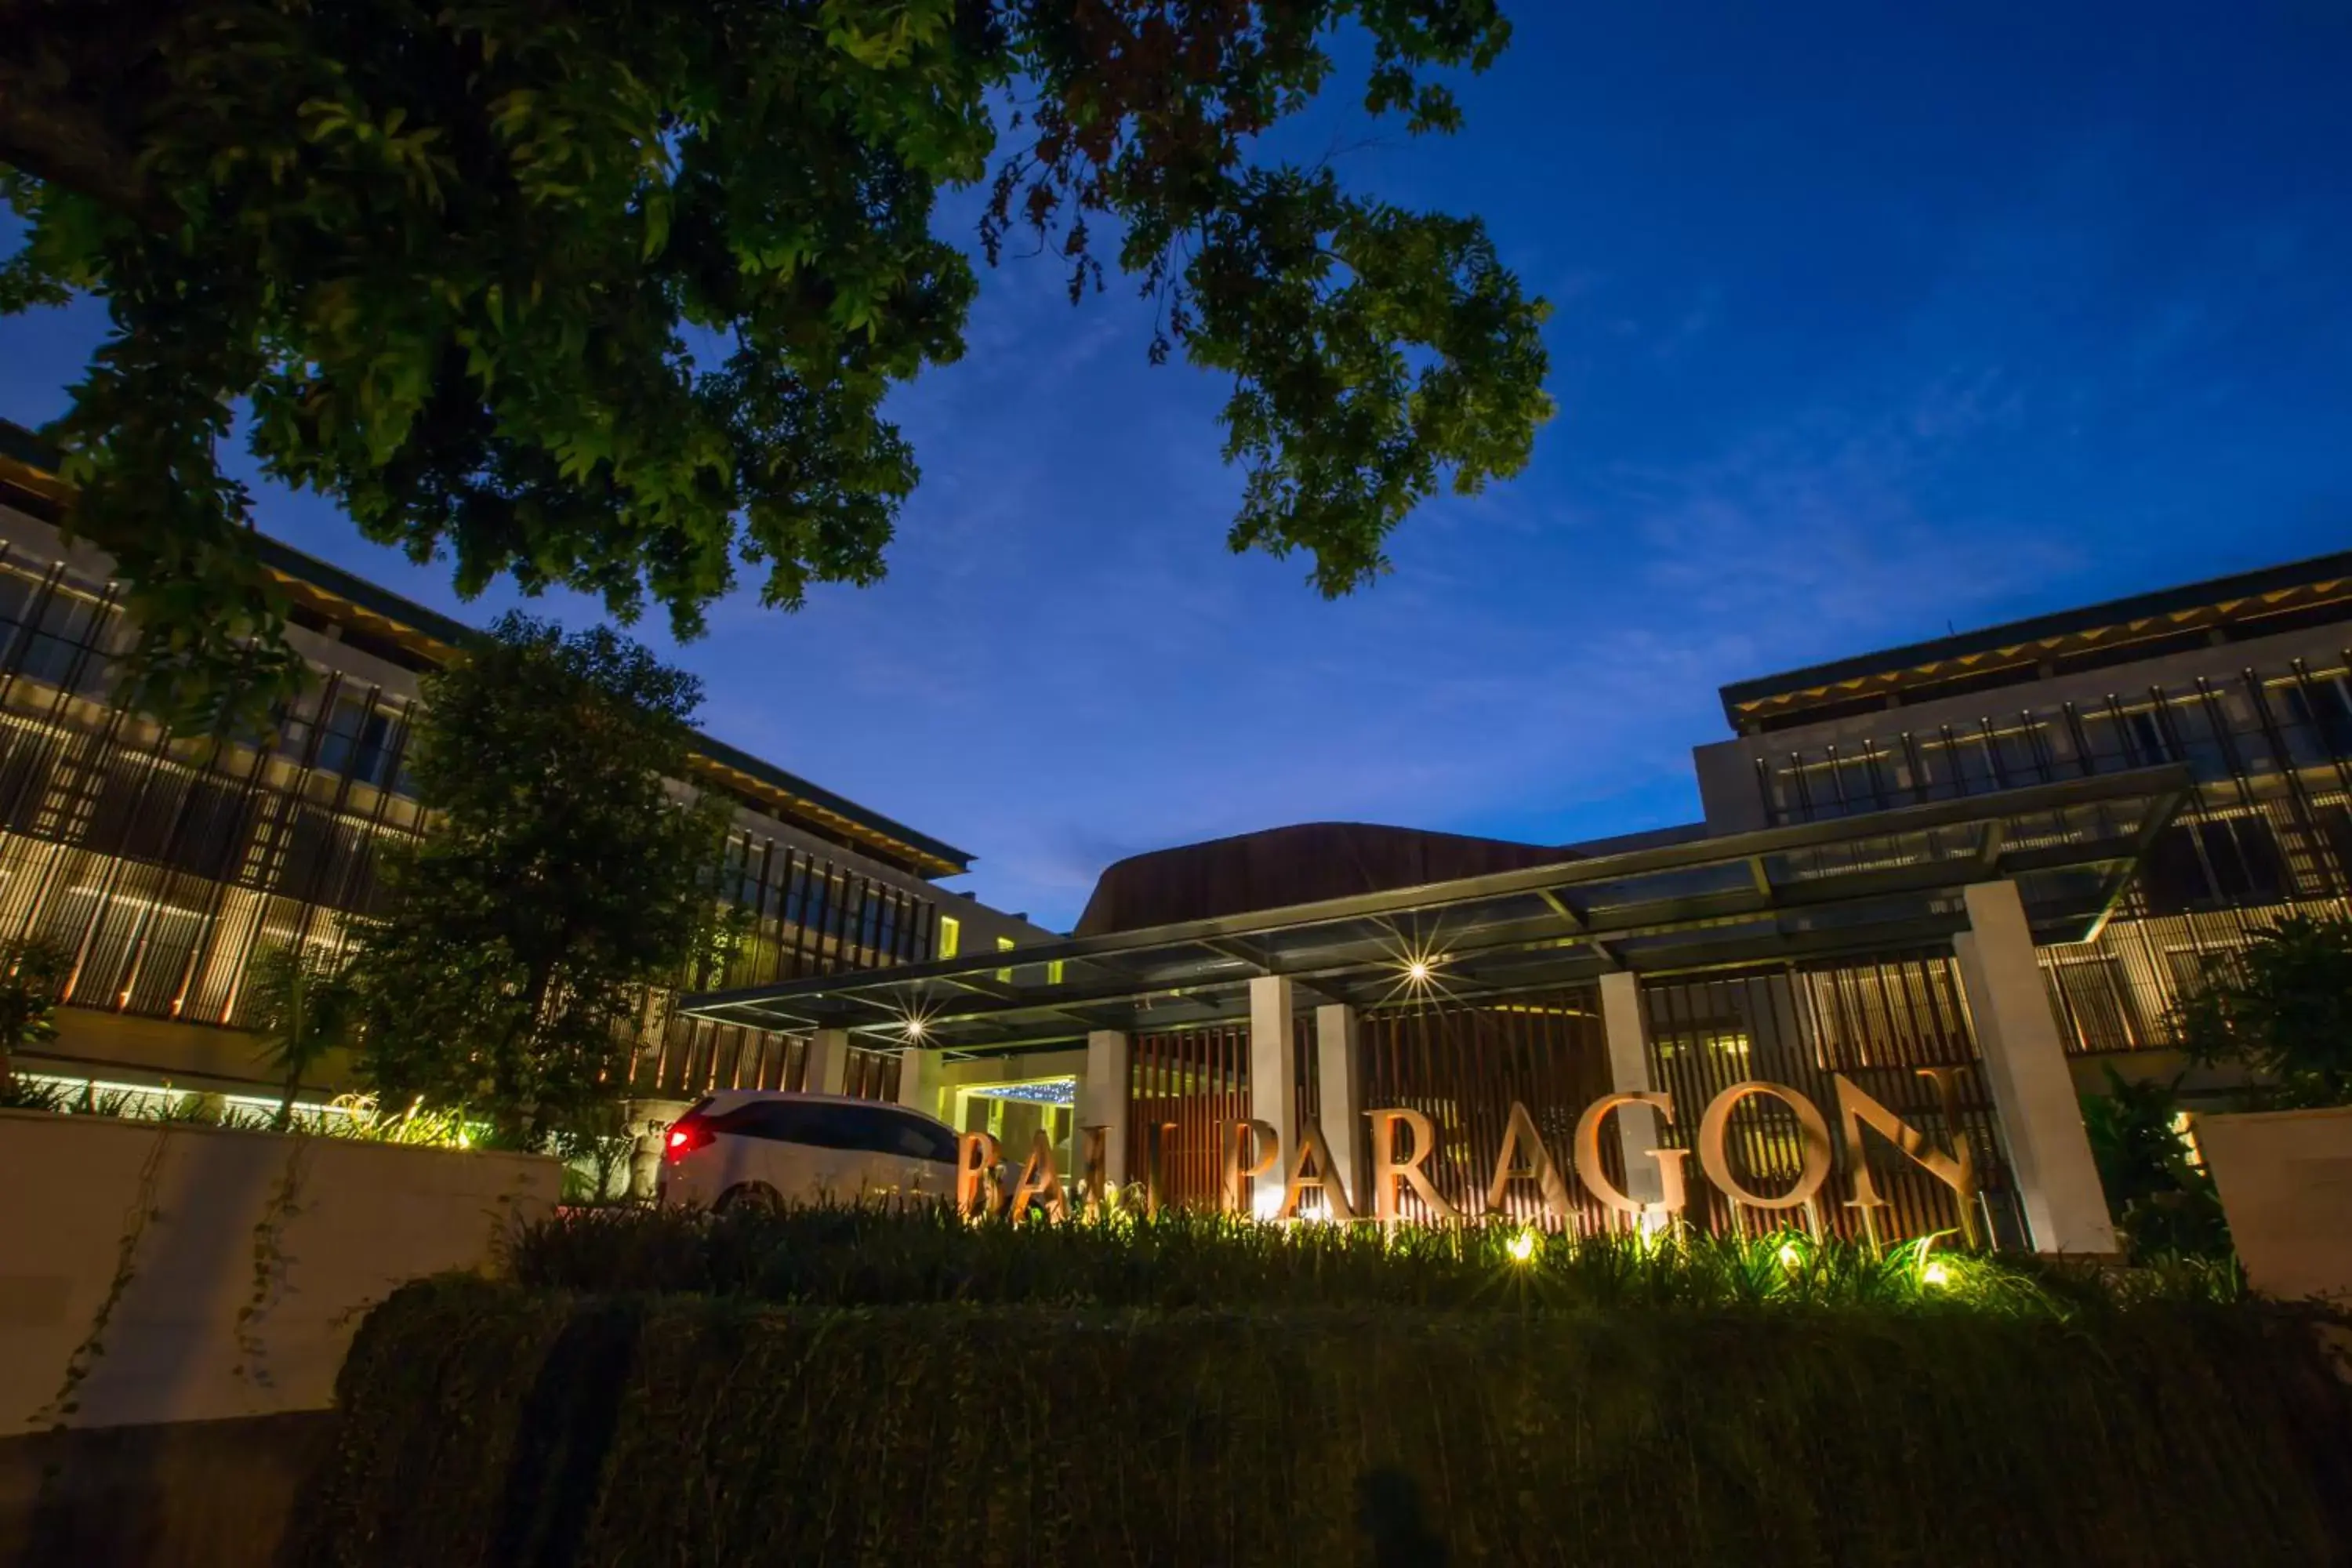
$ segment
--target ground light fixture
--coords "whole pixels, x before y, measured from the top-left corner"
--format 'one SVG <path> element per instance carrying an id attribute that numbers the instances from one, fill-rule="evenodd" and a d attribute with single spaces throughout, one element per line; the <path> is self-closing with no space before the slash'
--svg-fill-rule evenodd
<path id="1" fill-rule="evenodd" d="M 1531 1260 L 1537 1249 L 1538 1238 L 1533 1228 L 1526 1228 L 1514 1235 L 1506 1246 L 1507 1254 L 1515 1263 L 1525 1264 Z"/>

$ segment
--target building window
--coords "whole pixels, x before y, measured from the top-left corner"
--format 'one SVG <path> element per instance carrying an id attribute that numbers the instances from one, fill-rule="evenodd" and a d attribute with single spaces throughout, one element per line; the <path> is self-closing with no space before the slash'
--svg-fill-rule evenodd
<path id="1" fill-rule="evenodd" d="M 940 959 L 950 959 L 959 955 L 961 940 L 961 921 L 954 917 L 940 916 L 938 922 L 938 932 L 935 956 Z"/>
<path id="2" fill-rule="evenodd" d="M 997 950 L 1001 952 L 1012 951 L 1016 945 L 1014 939 L 1000 935 L 996 940 Z M 1002 984 L 1011 984 L 1013 972 L 1009 968 L 996 971 L 996 979 Z"/>
<path id="3" fill-rule="evenodd" d="M 347 775 L 363 784 L 382 784 L 393 730 L 393 714 L 371 702 L 346 699 L 337 700 L 320 744 L 317 765 L 323 772 Z"/>
<path id="4" fill-rule="evenodd" d="M 2200 908 L 2255 905 L 2278 901 L 2288 894 L 2284 862 L 2269 823 L 2258 817 L 2244 816 L 2173 825 L 2157 837 L 2141 868 L 2140 884 L 2149 912 L 2163 916 Z"/>
<path id="5" fill-rule="evenodd" d="M 2312 679 L 2306 683 L 2290 684 L 2282 689 L 2288 718 L 2290 746 L 2300 762 L 2352 757 L 2352 696 L 2343 677 Z"/>

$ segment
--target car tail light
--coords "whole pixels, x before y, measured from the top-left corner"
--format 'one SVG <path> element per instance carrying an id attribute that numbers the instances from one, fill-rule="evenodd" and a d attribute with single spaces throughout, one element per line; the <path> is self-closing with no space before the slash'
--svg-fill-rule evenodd
<path id="1" fill-rule="evenodd" d="M 664 1155 L 666 1161 L 675 1163 L 695 1151 L 711 1143 L 713 1135 L 707 1123 L 699 1117 L 691 1113 L 671 1126 L 665 1140 Z"/>

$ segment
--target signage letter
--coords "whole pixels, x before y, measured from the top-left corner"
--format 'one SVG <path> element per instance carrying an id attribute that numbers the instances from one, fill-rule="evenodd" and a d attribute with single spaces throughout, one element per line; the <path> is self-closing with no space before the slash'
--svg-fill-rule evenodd
<path id="1" fill-rule="evenodd" d="M 1101 1212 L 1108 1199 L 1108 1126 L 1097 1124 L 1082 1128 L 1083 1146 L 1080 1184 L 1084 1212 L 1090 1217 Z"/>
<path id="2" fill-rule="evenodd" d="M 1699 1128 L 1698 1145 L 1702 1165 L 1711 1182 L 1733 1202 L 1766 1210 L 1790 1209 L 1805 1205 L 1815 1196 L 1832 1169 L 1832 1158 L 1828 1128 L 1816 1105 L 1792 1088 L 1762 1080 L 1743 1080 L 1726 1089 L 1708 1106 Z M 1746 1099 L 1764 1094 L 1780 1099 L 1793 1110 L 1800 1128 L 1801 1171 L 1790 1191 L 1776 1196 L 1755 1193 L 1743 1186 L 1731 1171 L 1727 1148 L 1727 1123 L 1732 1111 Z"/>
<path id="3" fill-rule="evenodd" d="M 1435 1132 L 1429 1117 L 1410 1108 L 1388 1108 L 1366 1111 L 1371 1125 L 1371 1173 L 1375 1193 L 1375 1217 L 1391 1225 L 1400 1218 L 1398 1181 L 1410 1184 L 1434 1221 L 1458 1219 L 1458 1211 L 1438 1193 L 1422 1168 L 1435 1147 Z M 1412 1129 L 1413 1151 L 1408 1159 L 1395 1159 L 1395 1128 L 1401 1122 Z"/>
<path id="4" fill-rule="evenodd" d="M 1067 1205 L 1055 1161 L 1052 1144 L 1042 1127 L 1033 1133 L 1031 1148 L 1015 1185 L 1010 1205 L 1010 1215 L 1017 1221 L 1027 1217 L 1032 1201 L 1041 1196 L 1047 1200 L 1047 1215 L 1056 1222 L 1067 1218 Z"/>
<path id="5" fill-rule="evenodd" d="M 1245 1120 L 1231 1123 L 1231 1139 L 1225 1158 L 1226 1202 L 1227 1211 L 1245 1215 L 1252 1213 L 1251 1193 L 1255 1177 L 1274 1168 L 1280 1156 L 1279 1135 L 1273 1127 L 1262 1121 Z"/>
<path id="6" fill-rule="evenodd" d="M 957 1200 L 958 1212 L 966 1217 L 992 1213 L 997 1205 L 999 1179 L 997 1168 L 1003 1155 L 996 1138 L 984 1131 L 965 1132 L 960 1137 Z"/>
<path id="7" fill-rule="evenodd" d="M 1485 1205 L 1489 1215 L 1502 1211 L 1510 1184 L 1515 1180 L 1534 1179 L 1551 1215 L 1565 1224 L 1572 1221 L 1573 1212 L 1565 1179 L 1546 1148 L 1532 1116 L 1523 1103 L 1515 1100 L 1510 1106 L 1508 1119 Z M 1531 1161 L 1524 1166 L 1514 1163 L 1523 1143 Z"/>
<path id="8" fill-rule="evenodd" d="M 1160 1212 L 1165 1183 L 1164 1161 L 1181 1124 L 1173 1121 L 1157 1123 L 1150 1135 L 1146 1173 L 1146 1213 L 1155 1217 Z"/>
<path id="9" fill-rule="evenodd" d="M 1307 1189 L 1319 1189 L 1324 1195 L 1324 1218 L 1335 1222 L 1347 1222 L 1355 1217 L 1319 1128 L 1311 1119 L 1303 1125 L 1288 1172 L 1282 1205 L 1276 1217 L 1282 1219 L 1296 1218 L 1300 1199 Z"/>
<path id="10" fill-rule="evenodd" d="M 1842 1074 L 1832 1075 L 1842 1130 L 1853 1166 L 1853 1197 L 1845 1206 L 1859 1210 L 1871 1235 L 1876 1237 L 1875 1210 L 1888 1207 L 1876 1190 L 1860 1129 L 1866 1125 L 1879 1132 L 1901 1152 L 1957 1194 L 1961 1229 L 1970 1246 L 1978 1243 L 1975 1205 L 1976 1182 L 1971 1149 L 1958 1122 L 1953 1068 L 1916 1068 L 1917 1076 L 1929 1079 L 1937 1085 L 1947 1137 L 1954 1152 L 1948 1155 L 1936 1149 L 1925 1136 Z"/>
<path id="11" fill-rule="evenodd" d="M 1658 1163 L 1661 1200 L 1656 1205 L 1644 1205 L 1617 1188 L 1608 1178 L 1602 1161 L 1601 1133 L 1606 1116 L 1622 1105 L 1645 1105 L 1653 1108 L 1663 1120 L 1673 1122 L 1671 1097 L 1660 1092 L 1624 1092 L 1607 1095 L 1591 1103 L 1578 1121 L 1573 1154 L 1576 1169 L 1584 1184 L 1605 1207 L 1621 1214 L 1638 1216 L 1647 1209 L 1664 1215 L 1677 1215 L 1685 1205 L 1686 1196 L 1683 1165 L 1687 1151 L 1660 1147 L 1648 1152 Z"/>

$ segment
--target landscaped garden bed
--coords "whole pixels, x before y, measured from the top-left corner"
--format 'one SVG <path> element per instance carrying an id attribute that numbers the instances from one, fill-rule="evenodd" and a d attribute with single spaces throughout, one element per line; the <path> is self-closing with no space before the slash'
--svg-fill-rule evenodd
<path id="1" fill-rule="evenodd" d="M 1281 1228 L 1183 1217 L 1063 1226 L 970 1226 L 924 1212 L 808 1210 L 771 1216 L 586 1213 L 529 1228 L 501 1284 L 457 1278 L 412 1286 L 371 1316 L 343 1372 L 341 1440 L 308 1507 L 299 1561 L 346 1565 L 440 1562 L 1320 1563 L 1362 1562 L 1869 1563 L 2328 1562 L 2352 1547 L 2352 1455 L 2346 1386 L 2326 1363 L 2307 1313 L 2242 1300 L 2226 1271 L 2095 1272 L 1910 1247 L 1880 1255 L 1787 1237 L 1757 1241 L 1527 1238 L 1525 1232 Z"/>

